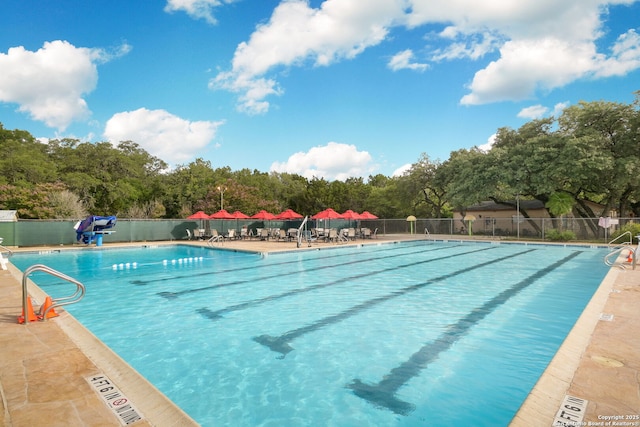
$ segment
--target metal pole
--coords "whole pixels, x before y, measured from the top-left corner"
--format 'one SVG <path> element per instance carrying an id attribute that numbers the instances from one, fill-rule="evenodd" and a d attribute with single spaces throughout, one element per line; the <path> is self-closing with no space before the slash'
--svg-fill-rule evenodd
<path id="1" fill-rule="evenodd" d="M 218 186 L 217 189 L 219 190 L 221 198 L 221 210 L 224 209 L 223 201 L 223 197 L 224 191 L 227 189 L 223 186 Z"/>
<path id="2" fill-rule="evenodd" d="M 520 237 L 520 228 L 519 224 L 520 224 L 519 218 L 520 214 L 519 193 L 518 192 L 517 195 L 517 215 L 516 219 L 517 223 L 517 237 L 518 241 Z"/>

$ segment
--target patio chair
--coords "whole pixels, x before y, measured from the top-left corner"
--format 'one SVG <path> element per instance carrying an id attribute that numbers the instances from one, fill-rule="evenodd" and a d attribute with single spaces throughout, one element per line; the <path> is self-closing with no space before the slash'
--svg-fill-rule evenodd
<path id="1" fill-rule="evenodd" d="M 355 228 L 349 228 L 347 231 L 347 238 L 350 240 L 355 240 L 356 238 L 356 232 Z"/>
<path id="2" fill-rule="evenodd" d="M 264 228 L 260 230 L 260 232 L 259 236 L 261 240 L 269 240 L 269 230 L 266 228 Z"/>
<path id="3" fill-rule="evenodd" d="M 371 230 L 368 228 L 362 228 L 361 230 L 361 234 L 363 239 L 371 238 Z"/>
<path id="4" fill-rule="evenodd" d="M 227 239 L 232 240 L 236 239 L 236 237 L 237 237 L 235 233 L 237 231 L 234 229 L 230 229 L 228 230 Z"/>

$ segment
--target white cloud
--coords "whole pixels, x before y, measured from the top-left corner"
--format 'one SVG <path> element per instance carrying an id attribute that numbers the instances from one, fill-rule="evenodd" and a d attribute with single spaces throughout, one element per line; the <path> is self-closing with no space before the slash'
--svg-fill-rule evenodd
<path id="1" fill-rule="evenodd" d="M 0 52 L 0 102 L 15 103 L 19 105 L 18 110 L 27 113 L 35 120 L 42 121 L 48 126 L 64 131 L 71 122 L 89 117 L 90 111 L 83 96 L 94 90 L 98 81 L 97 63 L 103 63 L 129 52 L 131 47 L 125 44 L 118 48 L 116 52 L 110 53 L 100 49 L 78 48 L 66 41 L 45 42 L 42 48 L 34 52 L 27 50 L 23 47 L 11 47 L 6 54 Z"/>
<path id="2" fill-rule="evenodd" d="M 173 165 L 182 163 L 193 159 L 199 151 L 211 143 L 215 136 L 217 129 L 225 122 L 197 121 L 188 121 L 163 110 L 150 110 L 141 108 L 134 111 L 123 112 L 115 114 L 106 123 L 104 135 L 111 143 L 116 144 L 122 141 L 130 140 L 137 143 L 151 154 Z"/>
<path id="3" fill-rule="evenodd" d="M 309 179 L 315 177 L 330 180 L 344 180 L 351 177 L 363 177 L 373 172 L 374 168 L 371 155 L 365 151 L 360 151 L 353 145 L 344 144 L 330 141 L 327 145 L 313 147 L 307 152 L 299 152 L 292 155 L 284 162 L 274 162 L 269 169 L 274 172 L 298 174 Z"/>
<path id="4" fill-rule="evenodd" d="M 568 102 L 561 102 L 563 103 L 558 103 L 554 106 L 553 111 L 553 113 L 552 113 L 554 117 L 557 117 L 563 113 L 563 111 L 571 104 Z"/>
<path id="5" fill-rule="evenodd" d="M 414 54 L 411 49 L 407 49 L 398 53 L 391 58 L 387 66 L 394 71 L 405 69 L 409 69 L 417 71 L 423 71 L 428 68 L 428 64 L 412 62 L 414 58 Z"/>
<path id="6" fill-rule="evenodd" d="M 394 171 L 391 175 L 393 177 L 398 177 L 402 176 L 406 173 L 412 168 L 412 163 L 408 163 L 401 166 Z"/>
<path id="7" fill-rule="evenodd" d="M 184 11 L 190 16 L 196 19 L 203 19 L 211 24 L 216 24 L 217 21 L 213 15 L 213 10 L 217 7 L 234 2 L 236 0 L 167 0 L 167 3 L 164 9 L 166 12 L 171 13 L 177 11 Z"/>
<path id="8" fill-rule="evenodd" d="M 537 119 L 543 117 L 549 110 L 548 108 L 538 104 L 539 105 L 534 105 L 529 107 L 523 108 L 516 116 L 520 118 L 533 119 Z"/>
<path id="9" fill-rule="evenodd" d="M 488 138 L 487 143 L 486 143 L 482 145 L 478 146 L 478 149 L 484 152 L 486 152 L 490 151 L 495 143 L 496 138 L 498 134 L 493 134 Z"/>
<path id="10" fill-rule="evenodd" d="M 269 21 L 265 24 L 259 25 L 248 41 L 239 44 L 234 55 L 231 71 L 222 72 L 210 82 L 211 89 L 224 89 L 239 93 L 239 110 L 251 113 L 263 113 L 268 111 L 269 103 L 264 99 L 270 95 L 280 95 L 282 91 L 276 81 L 271 78 L 265 78 L 263 75 L 279 67 L 288 67 L 302 64 L 310 61 L 316 66 L 327 66 L 338 60 L 354 58 L 368 47 L 376 45 L 385 39 L 394 20 L 401 19 L 403 15 L 403 0 L 381 0 L 365 2 L 358 0 L 325 0 L 319 8 L 311 8 L 306 0 L 288 0 L 282 2 L 275 8 Z"/>
<path id="11" fill-rule="evenodd" d="M 468 87 L 469 93 L 460 100 L 461 104 L 471 105 L 510 100 L 522 100 L 532 97 L 539 91 L 550 91 L 582 78 L 599 78 L 625 74 L 640 67 L 640 36 L 632 29 L 620 36 L 607 55 L 597 51 L 596 42 L 605 34 L 604 23 L 608 5 L 629 3 L 634 0 L 525 0 L 516 1 L 492 0 L 477 1 L 460 0 L 326 0 L 317 8 L 312 8 L 308 0 L 284 0 L 277 6 L 268 22 L 258 26 L 249 40 L 238 45 L 229 71 L 222 72 L 210 82 L 210 88 L 228 90 L 239 94 L 239 110 L 251 113 L 266 113 L 269 108 L 268 97 L 284 93 L 273 74 L 282 68 L 304 65 L 310 62 L 317 66 L 327 66 L 337 61 L 354 58 L 366 49 L 384 42 L 397 26 L 413 30 L 434 25 L 447 25 L 437 36 L 438 40 L 430 55 L 432 61 L 470 60 L 476 61 L 491 53 L 497 56 L 490 64 L 480 66 Z M 428 65 L 412 62 L 411 49 L 405 49 L 395 56 L 387 66 L 393 70 L 408 68 L 423 70 Z"/>

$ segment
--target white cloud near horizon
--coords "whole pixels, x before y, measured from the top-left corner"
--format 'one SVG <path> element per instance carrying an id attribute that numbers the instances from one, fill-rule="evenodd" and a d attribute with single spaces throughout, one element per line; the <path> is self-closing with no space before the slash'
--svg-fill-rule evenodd
<path id="1" fill-rule="evenodd" d="M 130 45 L 124 44 L 117 48 L 115 52 L 108 52 L 102 49 L 76 47 L 66 41 L 57 40 L 45 43 L 36 52 L 27 50 L 22 46 L 10 48 L 7 53 L 0 53 L 0 102 L 13 103 L 18 104 L 18 111 L 29 114 L 32 119 L 43 122 L 48 126 L 63 131 L 74 121 L 87 119 L 91 113 L 84 97 L 95 89 L 98 79 L 97 64 L 108 62 L 114 58 L 127 54 L 131 49 Z"/>
<path id="2" fill-rule="evenodd" d="M 164 12 L 171 13 L 178 11 L 183 11 L 193 18 L 196 19 L 202 19 L 211 24 L 216 24 L 217 21 L 213 14 L 213 10 L 217 7 L 227 4 L 232 3 L 237 0 L 167 0 L 167 4 L 165 5 Z"/>
<path id="3" fill-rule="evenodd" d="M 539 104 L 523 108 L 517 115 L 517 117 L 527 119 L 538 119 L 546 116 L 550 112 L 549 108 Z M 569 102 L 564 102 L 562 103 L 557 103 L 551 112 L 551 116 L 558 117 L 569 104 Z"/>
<path id="4" fill-rule="evenodd" d="M 308 179 L 317 178 L 323 178 L 329 180 L 345 180 L 352 177 L 366 177 L 374 171 L 375 167 L 372 163 L 372 157 L 367 151 L 358 151 L 357 146 L 334 142 L 330 142 L 326 145 L 313 147 L 308 152 L 298 152 L 293 154 L 284 162 L 275 162 L 271 165 L 270 172 L 298 174 Z"/>
<path id="5" fill-rule="evenodd" d="M 237 46 L 230 70 L 220 72 L 209 84 L 209 88 L 227 90 L 238 94 L 238 110 L 251 114 L 265 114 L 269 108 L 268 97 L 281 95 L 285 92 L 276 79 L 277 71 L 310 63 L 316 66 L 328 66 L 335 62 L 353 59 L 365 50 L 389 39 L 391 31 L 406 29 L 414 31 L 422 27 L 441 24 L 448 25 L 437 36 L 441 46 L 433 47 L 430 57 L 433 62 L 459 60 L 477 61 L 490 53 L 499 56 L 488 64 L 477 63 L 478 68 L 468 87 L 469 92 L 459 100 L 462 105 L 473 105 L 512 100 L 526 100 L 540 91 L 548 92 L 582 78 L 600 78 L 625 74 L 640 67 L 640 37 L 633 28 L 620 35 L 608 54 L 597 51 L 596 43 L 605 33 L 603 27 L 608 5 L 631 3 L 636 0 L 567 0 L 560 2 L 553 0 L 522 0 L 518 1 L 488 0 L 481 2 L 470 0 L 372 0 L 365 2 L 354 0 L 326 0 L 316 9 L 306 0 L 283 0 L 274 10 L 269 21 L 258 26 L 249 39 Z M 424 71 L 430 64 L 412 62 L 412 50 L 404 49 L 387 65 L 391 69 L 412 68 Z"/>
<path id="6" fill-rule="evenodd" d="M 173 166 L 190 160 L 200 151 L 214 140 L 217 130 L 225 122 L 221 121 L 214 122 L 210 121 L 190 121 L 174 115 L 164 110 L 149 110 L 144 107 L 134 111 L 121 112 L 113 115 L 106 123 L 104 135 L 112 144 L 117 144 L 122 141 L 130 140 L 134 141 L 151 154 L 165 161 Z"/>

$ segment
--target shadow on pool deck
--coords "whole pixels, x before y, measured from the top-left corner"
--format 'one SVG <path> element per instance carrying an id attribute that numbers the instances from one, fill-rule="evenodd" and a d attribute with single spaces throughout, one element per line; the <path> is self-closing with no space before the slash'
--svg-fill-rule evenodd
<path id="1" fill-rule="evenodd" d="M 0 426 L 18 427 L 45 424 L 49 427 L 76 425 L 89 426 L 121 426 L 115 412 L 107 406 L 86 378 L 104 374 L 136 408 L 142 419 L 133 426 L 188 426 L 197 424 L 62 309 L 60 317 L 48 321 L 22 325 L 17 324 L 17 317 L 21 312 L 21 273 L 9 264 L 10 270 L 0 272 Z M 582 422 L 599 422 L 606 416 L 634 416 L 640 414 L 640 295 L 640 270 L 626 270 L 612 269 L 607 276 L 547 369 L 512 422 L 512 426 L 551 426 L 566 394 L 588 401 Z M 335 244 L 315 244 L 297 249 L 295 242 L 233 241 L 215 245 L 223 249 L 265 252 L 329 248 Z M 378 243 L 424 237 L 419 236 L 382 236 L 377 240 L 356 243 Z M 37 301 L 42 302 L 45 295 L 36 287 L 29 287 L 30 292 Z M 207 244 L 203 242 L 189 242 L 196 245 Z M 640 424 L 640 420 L 623 420 Z"/>

